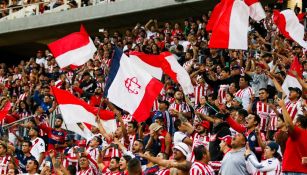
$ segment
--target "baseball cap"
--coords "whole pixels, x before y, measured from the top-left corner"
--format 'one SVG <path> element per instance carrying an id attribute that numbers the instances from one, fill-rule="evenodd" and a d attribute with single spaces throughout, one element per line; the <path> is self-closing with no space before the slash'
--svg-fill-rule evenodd
<path id="1" fill-rule="evenodd" d="M 276 150 L 276 152 L 279 148 L 279 145 L 275 142 L 271 141 L 273 142 L 270 142 L 266 145 L 272 149 L 270 150 Z"/>
<path id="2" fill-rule="evenodd" d="M 238 65 L 234 65 L 233 67 L 232 65 L 232 70 L 236 69 L 240 69 L 242 68 Z"/>
<path id="3" fill-rule="evenodd" d="M 210 123 L 207 121 L 203 121 L 201 122 L 196 124 L 196 126 L 200 125 L 207 129 L 211 128 L 210 127 Z"/>
<path id="4" fill-rule="evenodd" d="M 294 91 L 298 93 L 300 97 L 302 94 L 301 88 L 300 90 L 298 87 L 289 87 L 289 89 L 288 87 L 289 91 Z"/>
<path id="5" fill-rule="evenodd" d="M 190 153 L 191 152 L 189 146 L 182 142 L 181 142 L 177 144 L 173 147 L 173 148 L 178 150 L 183 153 L 183 154 L 186 158 Z"/>
<path id="6" fill-rule="evenodd" d="M 228 117 L 224 114 L 220 113 L 216 113 L 217 114 L 213 117 L 215 117 L 223 120 Z"/>
<path id="7" fill-rule="evenodd" d="M 231 146 L 232 138 L 230 135 L 227 135 L 223 137 L 218 137 L 219 140 L 223 141 L 229 146 Z"/>
<path id="8" fill-rule="evenodd" d="M 157 131 L 163 127 L 157 123 L 153 123 L 149 126 L 149 130 L 152 131 Z"/>

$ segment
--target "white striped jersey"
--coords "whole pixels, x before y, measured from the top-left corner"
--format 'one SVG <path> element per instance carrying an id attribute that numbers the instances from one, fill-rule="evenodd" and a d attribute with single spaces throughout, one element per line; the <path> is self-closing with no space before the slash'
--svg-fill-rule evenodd
<path id="1" fill-rule="evenodd" d="M 194 162 L 192 165 L 192 166 L 189 172 L 190 175 L 215 175 L 214 171 L 211 166 L 204 164 L 203 164 L 199 162 Z"/>
<path id="2" fill-rule="evenodd" d="M 300 100 L 298 101 L 292 102 L 290 101 L 286 103 L 286 107 L 289 114 L 293 121 L 295 121 L 298 115 L 299 114 L 303 114 L 301 106 L 301 102 Z"/>
<path id="3" fill-rule="evenodd" d="M 179 112 L 190 112 L 190 107 L 184 102 L 182 102 L 179 104 L 175 102 L 171 104 L 169 108 L 169 110 L 172 109 L 174 109 L 178 111 Z"/>
<path id="4" fill-rule="evenodd" d="M 170 175 L 170 169 L 159 169 L 159 171 L 154 174 L 158 175 Z"/>
<path id="5" fill-rule="evenodd" d="M 218 101 L 221 105 L 222 104 L 226 103 L 226 94 L 229 87 L 229 85 L 220 85 L 220 87 L 218 91 Z"/>
<path id="6" fill-rule="evenodd" d="M 262 131 L 266 131 L 267 129 L 268 122 L 269 120 L 269 116 L 271 112 L 271 110 L 268 103 L 264 103 L 264 102 L 259 101 L 257 102 L 256 103 L 256 111 L 258 115 L 261 119 L 260 124 L 260 130 Z"/>
<path id="7" fill-rule="evenodd" d="M 4 155 L 6 156 L 0 157 L 0 174 L 7 174 L 8 170 L 8 166 L 11 159 L 12 158 L 8 155 Z"/>
<path id="8" fill-rule="evenodd" d="M 211 93 L 209 88 L 208 84 L 205 83 L 204 85 L 200 85 L 194 86 L 194 90 L 195 102 L 195 106 L 197 106 L 200 102 L 200 97 L 209 95 Z"/>
<path id="9" fill-rule="evenodd" d="M 90 148 L 87 148 L 86 152 L 90 155 L 92 159 L 97 161 L 98 159 L 99 153 L 99 149 L 98 148 L 94 148 L 88 147 Z"/>
<path id="10" fill-rule="evenodd" d="M 268 127 L 268 130 L 273 131 L 277 131 L 277 123 L 278 117 L 276 113 L 272 110 L 270 114 L 270 119 Z"/>
<path id="11" fill-rule="evenodd" d="M 238 90 L 238 91 L 235 95 L 235 96 L 240 98 L 242 100 L 242 104 L 244 109 L 247 110 L 248 106 L 250 103 L 250 99 L 251 97 L 254 93 L 252 88 L 250 87 L 246 87 L 246 88 Z"/>
<path id="12" fill-rule="evenodd" d="M 248 169 L 249 169 L 253 170 L 251 171 L 253 175 L 280 175 L 281 173 L 281 165 L 280 161 L 276 158 L 274 157 L 269 159 L 263 160 L 259 163 L 256 157 L 252 155 L 248 157 L 247 165 Z"/>

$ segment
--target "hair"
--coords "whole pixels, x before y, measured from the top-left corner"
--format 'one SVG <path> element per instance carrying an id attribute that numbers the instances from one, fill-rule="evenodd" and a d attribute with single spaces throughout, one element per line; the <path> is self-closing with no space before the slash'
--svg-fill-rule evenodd
<path id="1" fill-rule="evenodd" d="M 249 80 L 248 76 L 244 75 L 245 76 L 240 76 L 241 79 L 242 77 L 245 81 L 246 82 L 247 82 L 248 84 Z"/>
<path id="2" fill-rule="evenodd" d="M 297 118 L 297 122 L 300 122 L 301 127 L 305 129 L 307 129 L 307 117 L 306 117 L 303 115 L 299 114 Z"/>
<path id="3" fill-rule="evenodd" d="M 32 142 L 28 140 L 24 140 L 23 143 L 28 143 L 29 147 L 32 147 Z"/>
<path id="4" fill-rule="evenodd" d="M 175 130 L 178 131 L 179 130 L 179 126 L 183 123 L 182 122 L 180 119 L 176 119 L 178 120 L 175 120 L 174 125 Z"/>
<path id="5" fill-rule="evenodd" d="M 206 148 L 205 149 L 204 145 L 200 145 L 196 147 L 193 149 L 193 151 L 195 156 L 195 160 L 201 161 L 200 160 L 205 156 L 203 155 L 207 155 L 208 154 Z"/>
<path id="6" fill-rule="evenodd" d="M 128 162 L 128 167 L 127 165 L 128 169 L 128 174 L 133 174 L 135 175 L 140 174 L 142 173 L 141 164 L 141 163 L 138 159 L 134 158 L 132 159 Z"/>
<path id="7" fill-rule="evenodd" d="M 264 91 L 267 93 L 268 93 L 268 90 L 265 88 L 260 88 L 259 91 L 263 90 Z"/>
<path id="8" fill-rule="evenodd" d="M 75 175 L 77 171 L 75 166 L 71 165 L 70 164 L 67 168 L 67 169 L 71 175 Z"/>
<path id="9" fill-rule="evenodd" d="M 110 158 L 115 160 L 117 164 L 119 163 L 120 159 L 119 157 L 111 157 L 113 158 Z"/>
<path id="10" fill-rule="evenodd" d="M 238 112 L 238 114 L 244 117 L 244 118 L 248 116 L 248 112 L 244 109 L 239 109 Z"/>
<path id="11" fill-rule="evenodd" d="M 34 162 L 34 163 L 37 167 L 37 170 L 39 170 L 39 165 L 38 161 L 34 158 L 29 159 Z"/>
<path id="12" fill-rule="evenodd" d="M 56 118 L 57 119 L 61 120 L 63 123 L 63 118 L 59 115 L 57 115 Z"/>
<path id="13" fill-rule="evenodd" d="M 257 125 L 259 125 L 261 121 L 261 117 L 260 119 L 259 115 L 255 114 L 253 114 L 254 116 L 254 121 L 257 121 Z"/>
<path id="14" fill-rule="evenodd" d="M 124 158 L 126 162 L 129 162 L 132 158 L 132 157 L 128 155 L 123 155 L 125 156 L 121 156 Z"/>
<path id="15" fill-rule="evenodd" d="M 279 118 L 284 122 L 285 122 L 284 118 L 282 114 L 279 114 L 278 117 Z"/>
<path id="16" fill-rule="evenodd" d="M 102 144 L 102 140 L 99 136 L 95 136 L 95 137 L 97 140 L 97 141 L 99 144 L 100 146 Z"/>
<path id="17" fill-rule="evenodd" d="M 136 130 L 138 126 L 138 123 L 135 121 L 131 121 L 129 122 L 128 123 L 128 124 L 132 124 L 133 128 Z"/>

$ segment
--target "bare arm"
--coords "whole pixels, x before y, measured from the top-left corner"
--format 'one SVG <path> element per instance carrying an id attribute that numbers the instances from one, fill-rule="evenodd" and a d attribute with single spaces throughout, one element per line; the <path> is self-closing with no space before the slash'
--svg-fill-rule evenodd
<path id="1" fill-rule="evenodd" d="M 294 125 L 292 120 L 286 108 L 286 106 L 283 100 L 281 98 L 278 103 L 281 108 L 282 108 L 282 112 L 284 119 L 285 122 L 288 128 L 289 132 L 294 130 Z"/>

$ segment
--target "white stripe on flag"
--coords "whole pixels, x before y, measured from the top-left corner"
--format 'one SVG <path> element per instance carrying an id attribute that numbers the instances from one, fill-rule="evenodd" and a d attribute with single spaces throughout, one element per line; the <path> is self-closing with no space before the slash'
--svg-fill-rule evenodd
<path id="1" fill-rule="evenodd" d="M 247 49 L 247 44 L 248 46 L 247 39 L 248 26 L 249 16 L 249 11 L 248 7 L 244 2 L 236 0 L 233 5 L 230 18 L 229 35 L 229 49 Z"/>
<path id="2" fill-rule="evenodd" d="M 146 71 L 151 75 L 157 79 L 160 80 L 162 79 L 162 76 L 163 72 L 161 68 L 155 67 L 148 64 L 143 61 L 138 57 L 134 55 L 130 55 L 129 57 L 131 62 Z"/>
<path id="3" fill-rule="evenodd" d="M 93 55 L 96 51 L 97 50 L 91 38 L 89 38 L 89 43 L 86 45 L 82 47 L 72 50 L 69 51 L 57 57 L 56 60 L 58 64 L 61 68 L 71 65 L 75 65 L 78 66 L 82 65 L 87 62 L 87 61 L 93 57 Z"/>

